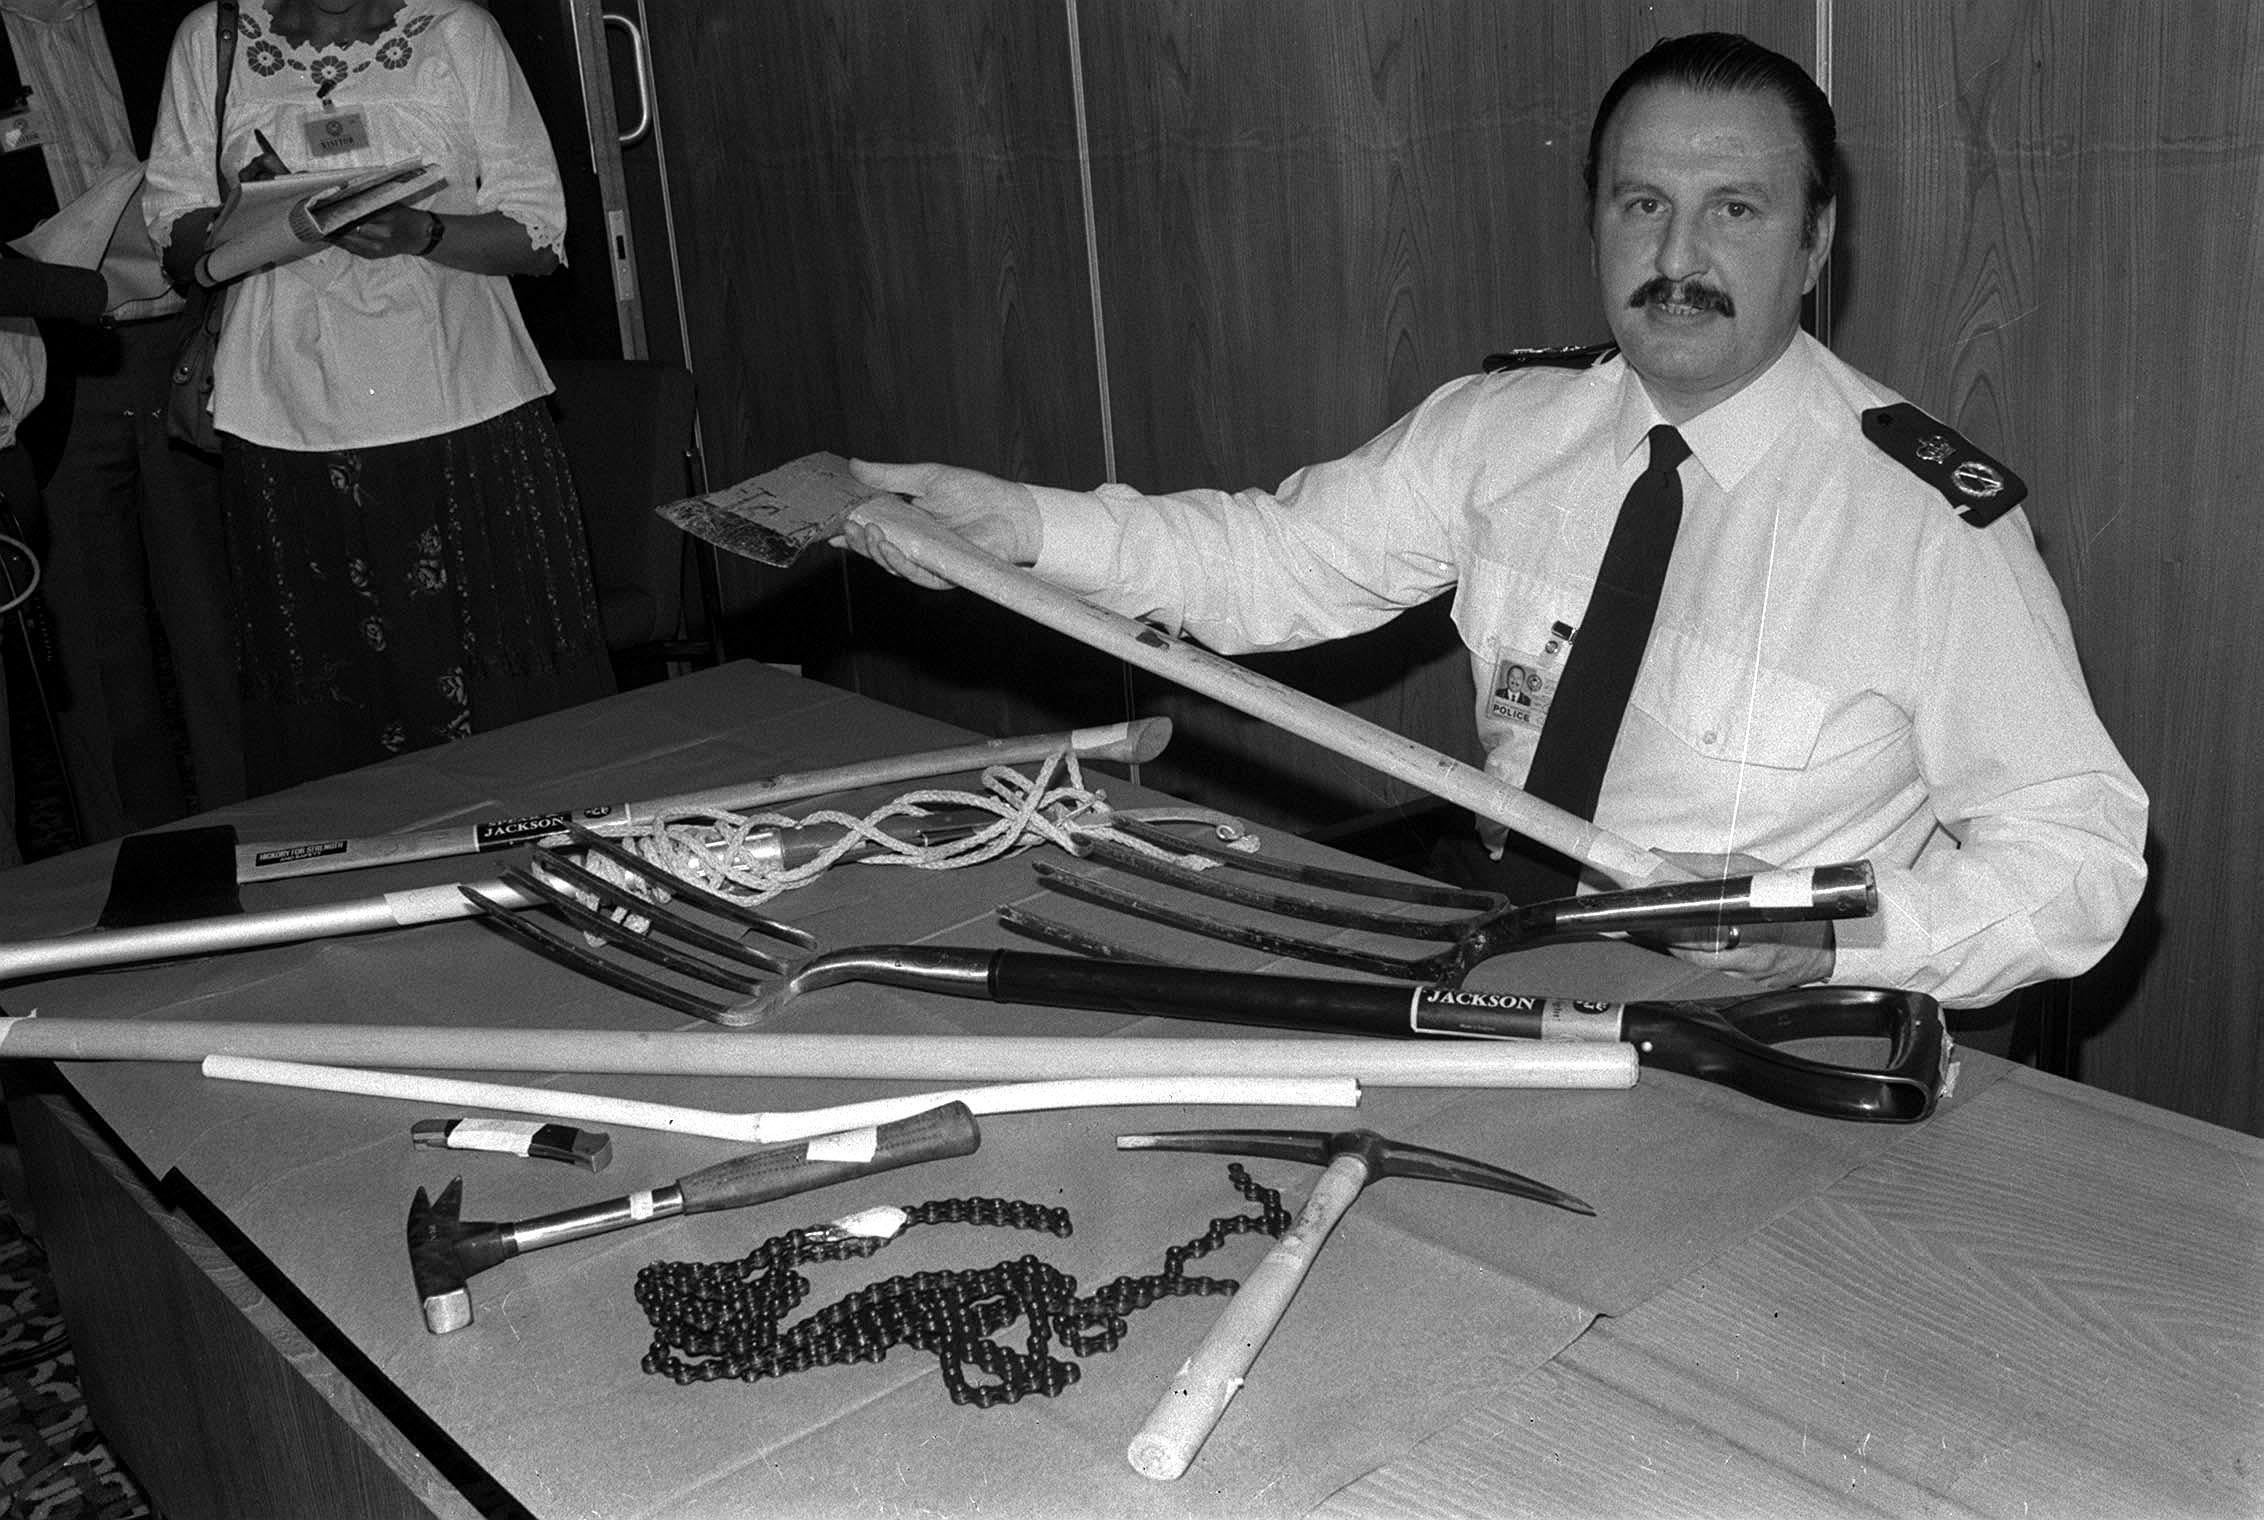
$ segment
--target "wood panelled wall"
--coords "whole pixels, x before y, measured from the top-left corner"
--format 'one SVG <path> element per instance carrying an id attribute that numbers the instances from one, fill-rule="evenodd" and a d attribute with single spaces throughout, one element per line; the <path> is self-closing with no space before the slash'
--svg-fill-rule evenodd
<path id="1" fill-rule="evenodd" d="M 2264 10 L 2250 3 L 1927 3 L 1837 7 L 1838 114 L 1856 191 L 1843 221 L 1835 347 L 2016 464 L 2032 486 L 2029 515 L 2069 610 L 2096 703 L 2152 799 L 2149 894 L 2109 962 L 2066 988 L 2064 1036 L 2078 1074 L 2133 1096 L 2264 1134 L 2264 968 L 2254 904 L 2264 857 L 2264 689 L 2255 652 L 2264 641 L 2264 400 Z"/>
<path id="2" fill-rule="evenodd" d="M 771 0 L 656 11 L 652 65 L 669 133 L 711 477 L 727 483 L 817 447 L 881 458 L 937 458 L 1058 485 L 1261 485 L 1356 444 L 1495 347 L 1600 338 L 1578 179 L 1592 104 L 1617 69 L 1660 33 L 1736 28 L 1817 66 L 1839 105 L 1851 177 L 1822 329 L 1839 350 L 2021 468 L 2103 712 L 2155 799 L 2155 886 L 2124 950 L 2057 999 L 2073 1065 L 2100 1084 L 2217 1121 L 2264 1132 L 2252 915 L 2264 792 L 2252 778 L 2264 703 L 2252 674 L 2259 539 L 2258 207 L 2264 204 L 2264 43 L 2248 0 L 1932 0 L 1904 5 L 1518 0 Z M 1181 733 L 1146 779 L 1280 826 L 1327 822 L 1404 794 L 1332 757 L 1149 681 L 962 595 L 919 592 L 825 556 L 786 574 L 728 571 L 756 653 L 992 733 L 1168 710 Z M 1443 749 L 1469 754 L 1467 673 L 1438 608 L 1354 644 L 1259 662 L 1270 672 Z"/>

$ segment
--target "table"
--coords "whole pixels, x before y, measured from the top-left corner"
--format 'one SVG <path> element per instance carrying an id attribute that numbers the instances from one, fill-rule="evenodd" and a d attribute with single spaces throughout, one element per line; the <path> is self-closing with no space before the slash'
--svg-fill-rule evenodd
<path id="1" fill-rule="evenodd" d="M 447 1337 L 422 1330 L 401 1237 L 409 1193 L 463 1174 L 467 1216 L 517 1219 L 662 1183 L 730 1152 L 714 1142 L 618 1130 L 608 1172 L 412 1148 L 409 1104 L 206 1082 L 187 1065 L 70 1063 L 43 1088 L 10 1063 L 11 1104 L 95 1420 L 168 1514 L 690 1517 L 775 1514 L 1238 1515 L 1771 1513 L 2242 1514 L 2261 1510 L 2258 1143 L 1970 1053 L 1951 1103 L 1920 1127 L 1836 1125 L 1657 1072 L 1626 1093 L 1369 1092 L 1359 1112 L 1140 1109 L 994 1118 L 978 1153 L 750 1210 L 675 1220 L 518 1258 L 473 1279 L 476 1323 Z M 980 1412 L 948 1405 L 933 1361 L 900 1349 L 881 1364 L 682 1389 L 636 1369 L 649 1333 L 628 1289 L 649 1260 L 734 1260 L 766 1236 L 875 1204 L 988 1194 L 1068 1207 L 1077 1232 L 1061 1242 L 950 1228 L 916 1232 L 865 1263 L 813 1270 L 812 1307 L 875 1278 L 1036 1252 L 1092 1288 L 1242 1208 L 1215 1157 L 1115 1154 L 1114 1133 L 1202 1125 L 1340 1128 L 1353 1123 L 1506 1164 L 1589 1198 L 1596 1220 L 1420 1183 L 1387 1182 L 1362 1197 L 1195 1468 L 1175 1484 L 1148 1483 L 1123 1465 L 1123 1443 L 1211 1318 L 1203 1299 L 1159 1304 L 1061 1396 Z M 259 839 L 380 830 L 685 790 L 962 739 L 947 727 L 752 665 L 733 665 L 216 814 Z M 468 923 L 89 975 L 0 991 L 10 1014 L 504 1024 L 529 1030 L 526 1080 L 730 1110 L 817 1106 L 918 1084 L 548 1076 L 539 1062 L 544 1027 L 679 1029 L 690 1022 L 589 984 Z M 992 910 L 1037 895 L 1027 858 L 946 874 L 847 868 L 779 905 L 831 947 L 869 941 L 1009 944 Z M 779 1028 L 1139 1037 L 1196 1027 L 854 988 L 791 1006 Z M 1525 991 L 1693 996 L 1720 983 L 1629 947 L 1593 944 L 1528 951 L 1486 969 Z M 98 909 L 112 851 L 102 847 L 0 877 L 0 934 L 15 940 L 82 929 Z M 262 887 L 262 905 L 311 901 L 492 872 L 436 862 Z M 1310 1175 L 1263 1161 L 1251 1168 L 1296 1205 Z M 1211 1260 L 1221 1276 L 1247 1270 L 1260 1249 L 1246 1237 Z M 1104 779 L 1112 799 L 1152 800 L 1126 781 Z"/>

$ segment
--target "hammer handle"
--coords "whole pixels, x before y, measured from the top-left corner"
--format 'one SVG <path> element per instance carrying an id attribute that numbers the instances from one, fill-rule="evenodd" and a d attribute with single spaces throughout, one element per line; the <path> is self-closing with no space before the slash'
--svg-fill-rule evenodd
<path id="1" fill-rule="evenodd" d="M 684 1176 L 675 1185 L 686 1214 L 748 1206 L 839 1182 L 920 1162 L 973 1153 L 981 1143 L 978 1125 L 965 1102 L 955 1102 L 892 1122 L 757 1150 Z"/>
<path id="2" fill-rule="evenodd" d="M 1368 1175 L 1367 1164 L 1357 1155 L 1342 1155 L 1328 1165 L 1294 1223 L 1230 1299 L 1207 1336 L 1183 1366 L 1126 1451 L 1131 1466 L 1145 1477 L 1166 1481 L 1181 1476 L 1205 1442 L 1287 1308 L 1333 1229 L 1361 1192 Z"/>

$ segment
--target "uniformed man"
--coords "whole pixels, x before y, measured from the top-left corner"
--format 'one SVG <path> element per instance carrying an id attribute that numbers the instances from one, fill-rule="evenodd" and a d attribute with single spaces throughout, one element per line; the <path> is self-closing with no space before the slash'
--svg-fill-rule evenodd
<path id="1" fill-rule="evenodd" d="M 1298 471 L 1273 492 L 1062 492 L 935 465 L 858 465 L 867 484 L 903 493 L 978 544 L 1119 612 L 1160 622 L 1225 653 L 1297 647 L 1361 632 L 1451 587 L 1490 772 L 1542 795 L 1571 784 L 1603 827 L 1708 873 L 1868 858 L 1877 869 L 1881 911 L 1866 921 L 1748 928 L 1732 949 L 1678 952 L 1773 987 L 1827 980 L 1930 991 L 1952 1007 L 1985 1004 L 2024 984 L 2083 971 L 2117 940 L 2142 888 L 2146 797 L 2094 714 L 2060 600 L 2035 549 L 2012 475 L 1803 333 L 1799 310 L 1828 258 L 1836 217 L 1836 131 L 1830 104 L 1798 65 L 1741 37 L 1708 34 L 1664 40 L 1625 71 L 1599 104 L 1587 161 L 1594 265 L 1615 345 L 1580 355 L 1524 355 L 1447 385 L 1351 456 Z M 846 541 L 908 579 L 936 584 L 862 524 Z M 1502 696 L 1515 669 L 1529 701 Z"/>

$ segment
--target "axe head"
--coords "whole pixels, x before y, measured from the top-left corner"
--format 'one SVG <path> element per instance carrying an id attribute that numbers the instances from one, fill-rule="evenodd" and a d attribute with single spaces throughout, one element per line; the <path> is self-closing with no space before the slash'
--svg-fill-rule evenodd
<path id="1" fill-rule="evenodd" d="M 1368 1182 L 1387 1177 L 1408 1177 L 1477 1187 L 1508 1193 L 1592 1217 L 1594 1209 L 1578 1198 L 1546 1184 L 1480 1160 L 1388 1138 L 1370 1130 L 1323 1132 L 1242 1129 L 1238 1130 L 1198 1130 L 1117 1136 L 1118 1149 L 1165 1149 L 1274 1157 L 1324 1166 L 1346 1155 L 1355 1155 L 1366 1165 Z"/>
<path id="2" fill-rule="evenodd" d="M 114 929 L 241 913 L 242 908 L 237 879 L 237 834 L 230 824 L 169 829 L 127 836 L 120 842 L 114 862 L 109 893 L 98 920 L 99 928 Z"/>
<path id="3" fill-rule="evenodd" d="M 779 568 L 790 565 L 808 547 L 837 535 L 851 510 L 883 494 L 855 480 L 842 456 L 823 452 L 807 455 L 730 487 L 655 508 L 659 516 L 685 532 L 733 554 Z"/>
<path id="4" fill-rule="evenodd" d="M 447 1333 L 471 1324 L 473 1316 L 468 1279 L 517 1252 L 504 1225 L 494 1222 L 461 1220 L 462 1177 L 456 1177 L 433 1199 L 420 1186 L 412 1201 L 405 1230 L 412 1276 L 429 1333 Z"/>

